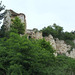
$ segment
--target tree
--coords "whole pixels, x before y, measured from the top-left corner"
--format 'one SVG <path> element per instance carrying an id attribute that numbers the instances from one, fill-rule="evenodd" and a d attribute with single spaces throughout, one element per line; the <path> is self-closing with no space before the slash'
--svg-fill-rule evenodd
<path id="1" fill-rule="evenodd" d="M 11 30 L 13 29 L 17 30 L 18 34 L 24 34 L 25 32 L 25 24 L 20 21 L 22 20 L 17 17 L 15 17 L 14 21 L 12 18 Z"/>
<path id="2" fill-rule="evenodd" d="M 5 9 L 5 6 L 3 5 L 2 4 L 1 6 L 2 2 L 1 0 L 0 5 L 0 12 Z M 4 17 L 5 13 L 6 12 L 0 14 L 0 19 L 1 21 Z M 1 22 L 0 21 L 0 23 L 1 23 Z"/>
<path id="3" fill-rule="evenodd" d="M 55 24 L 54 23 L 51 27 L 51 25 L 47 27 L 44 27 L 42 30 L 43 36 L 47 36 L 51 34 L 54 38 L 57 38 L 62 39 L 63 34 L 62 36 L 63 32 L 63 27 L 59 26 Z"/>
<path id="4" fill-rule="evenodd" d="M 49 41 L 48 43 L 44 40 L 35 40 L 33 39 L 29 40 L 26 38 L 24 37 L 26 36 L 20 37 L 20 36 L 19 34 L 12 32 L 9 34 L 9 39 L 7 38 L 1 38 L 0 41 L 0 64 L 2 65 L 2 69 L 4 68 L 7 74 L 9 75 L 13 74 L 12 75 L 16 74 L 14 75 L 20 75 L 18 74 L 23 75 L 25 74 L 30 75 L 46 75 L 47 71 L 49 72 L 49 65 L 51 66 L 55 60 L 54 60 L 55 58 L 53 54 L 54 50 L 53 52 L 52 45 L 51 47 Z"/>
<path id="5" fill-rule="evenodd" d="M 4 36 L 5 32 L 5 30 L 3 29 L 5 29 L 3 25 L 0 30 L 0 37 L 3 36 Z M 2 0 L 0 3 L 0 12 L 6 8 L 4 7 L 6 6 L 2 5 Z M 1 20 L 4 18 L 5 12 L 1 13 L 0 14 L 0 20 Z M 0 22 L 1 25 L 1 21 Z"/>

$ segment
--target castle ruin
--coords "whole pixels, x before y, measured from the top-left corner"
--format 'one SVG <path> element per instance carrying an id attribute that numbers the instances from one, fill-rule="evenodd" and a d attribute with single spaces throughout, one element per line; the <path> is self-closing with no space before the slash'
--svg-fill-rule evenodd
<path id="1" fill-rule="evenodd" d="M 44 39 L 43 38 L 47 41 L 49 41 L 52 46 L 56 51 L 58 53 L 63 54 L 63 52 L 66 56 L 70 57 L 75 58 L 74 52 L 75 54 L 75 50 L 73 47 L 73 49 L 70 53 L 70 55 L 68 52 L 71 48 L 71 46 L 66 44 L 64 40 L 59 40 L 57 37 L 56 40 L 54 39 L 52 35 L 46 36 L 48 37 L 43 37 L 42 34 L 42 32 L 37 31 L 36 33 L 35 30 L 26 29 L 26 27 L 25 28 L 25 34 L 29 35 L 28 36 L 28 38 L 40 39 Z M 26 26 L 26 19 L 25 15 L 22 13 L 17 13 L 12 10 L 6 10 L 6 12 L 3 23 L 6 27 L 7 30 L 10 30 L 10 25 L 12 24 L 11 19 L 14 19 L 16 16 L 20 18 L 22 23 L 25 23 Z M 74 42 L 75 42 L 75 41 L 74 40 Z"/>
<path id="2" fill-rule="evenodd" d="M 12 23 L 12 21 L 10 20 L 15 19 L 15 17 L 20 17 L 18 18 L 22 20 L 20 21 L 26 25 L 26 18 L 24 14 L 22 13 L 17 13 L 12 10 L 6 10 L 5 13 L 6 13 L 4 17 L 3 25 L 5 25 L 6 29 L 6 30 L 10 30 L 10 26 Z M 26 30 L 26 26 L 25 25 L 25 30 Z M 26 31 L 25 31 L 25 32 L 26 32 Z"/>

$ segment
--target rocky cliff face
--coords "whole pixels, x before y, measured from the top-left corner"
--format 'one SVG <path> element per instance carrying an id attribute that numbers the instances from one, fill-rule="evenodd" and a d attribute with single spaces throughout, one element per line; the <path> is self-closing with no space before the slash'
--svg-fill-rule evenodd
<path id="1" fill-rule="evenodd" d="M 65 53 L 71 49 L 71 46 L 66 44 L 64 40 L 60 40 L 57 38 L 55 42 L 56 42 L 56 50 L 57 52 L 63 54 L 61 53 Z"/>
<path id="2" fill-rule="evenodd" d="M 58 38 L 54 39 L 52 35 L 47 36 L 49 37 L 45 37 L 46 41 L 49 41 L 53 47 L 56 51 L 58 53 L 62 53 L 60 54 L 67 53 L 67 51 L 71 49 L 71 46 L 66 44 L 64 40 L 59 40 Z"/>
<path id="3" fill-rule="evenodd" d="M 56 50 L 56 43 L 52 35 L 47 36 L 49 37 L 44 37 L 46 41 L 49 41 L 53 48 Z"/>
<path id="4" fill-rule="evenodd" d="M 60 54 L 64 54 L 69 57 L 74 58 L 75 58 L 75 48 L 74 48 L 71 50 L 71 46 L 66 44 L 64 40 L 59 40 L 58 38 L 54 39 L 52 35 L 47 36 L 49 37 L 45 37 L 46 41 L 49 41 L 52 46 L 56 51 L 56 53 Z M 70 53 L 67 51 L 72 50 L 70 52 Z M 75 41 L 74 40 L 74 42 L 75 42 Z"/>
<path id="5" fill-rule="evenodd" d="M 75 49 L 74 47 L 70 53 L 69 54 L 67 51 L 66 56 L 73 58 L 75 58 Z"/>

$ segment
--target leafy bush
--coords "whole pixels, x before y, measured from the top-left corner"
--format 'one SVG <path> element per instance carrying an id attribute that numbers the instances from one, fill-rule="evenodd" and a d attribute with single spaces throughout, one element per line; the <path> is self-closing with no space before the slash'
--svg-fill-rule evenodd
<path id="1" fill-rule="evenodd" d="M 12 18 L 12 23 L 11 27 L 12 29 L 16 29 L 19 34 L 24 34 L 25 32 L 25 24 L 21 22 L 21 20 L 17 17 L 15 17 L 14 21 Z"/>

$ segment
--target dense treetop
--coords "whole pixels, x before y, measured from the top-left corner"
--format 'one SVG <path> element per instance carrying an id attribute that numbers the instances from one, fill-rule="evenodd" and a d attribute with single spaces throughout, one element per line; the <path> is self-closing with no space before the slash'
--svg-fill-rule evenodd
<path id="1" fill-rule="evenodd" d="M 41 30 L 42 32 L 44 37 L 50 35 L 51 34 L 54 38 L 58 38 L 59 40 L 63 40 L 68 44 L 69 44 L 73 47 L 75 47 L 73 40 L 75 39 L 75 32 L 66 32 L 68 31 L 64 32 L 63 29 L 64 31 L 63 27 L 62 27 L 58 25 L 54 24 L 47 27 L 45 27 Z"/>

